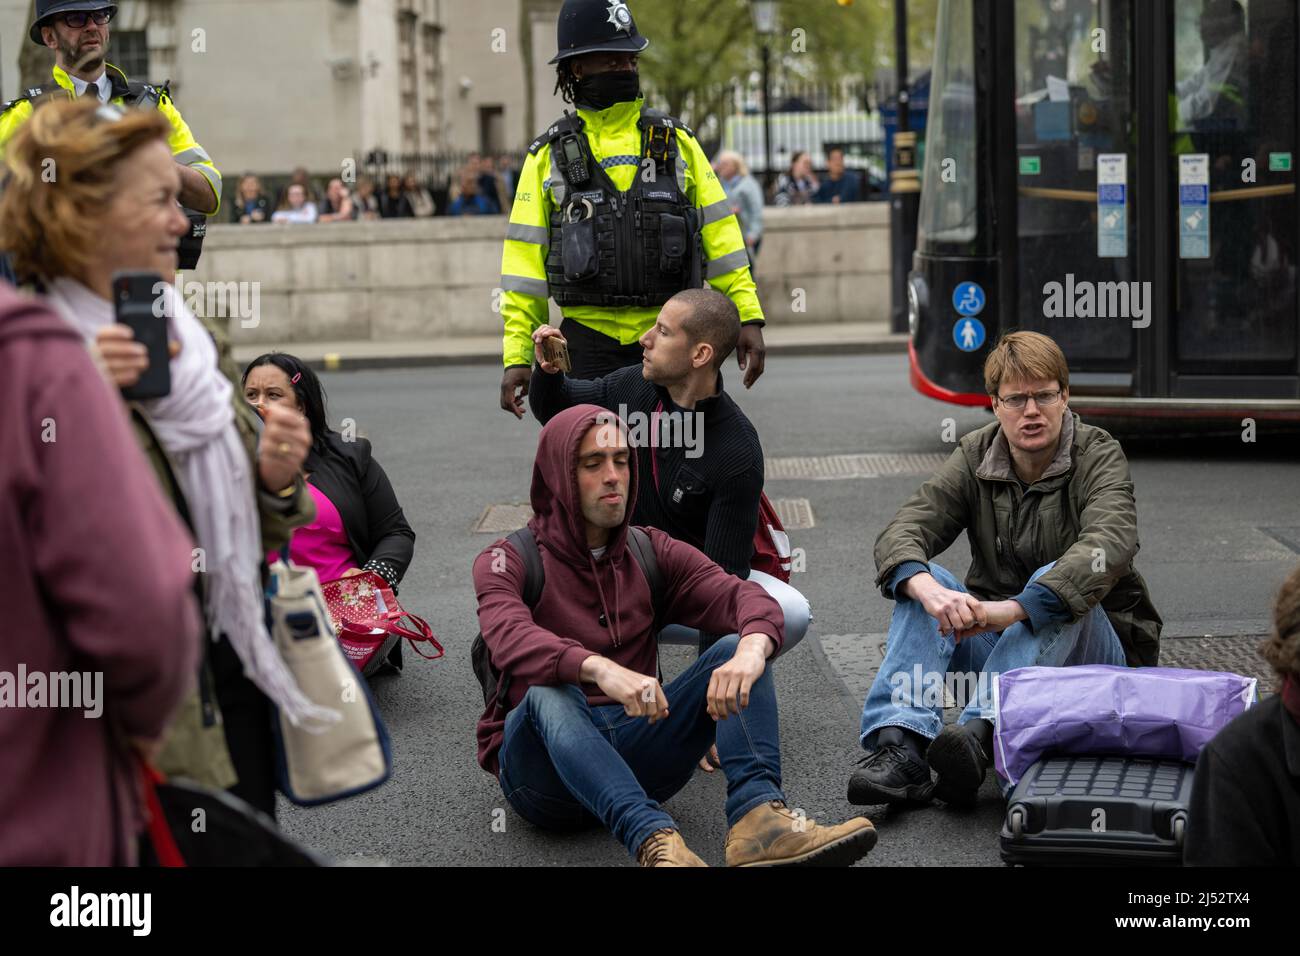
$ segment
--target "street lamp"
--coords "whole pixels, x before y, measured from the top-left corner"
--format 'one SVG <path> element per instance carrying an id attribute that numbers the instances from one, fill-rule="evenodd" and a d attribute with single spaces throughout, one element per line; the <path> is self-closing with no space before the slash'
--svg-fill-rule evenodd
<path id="1" fill-rule="evenodd" d="M 751 11 L 755 31 L 761 40 L 762 83 L 763 89 L 763 119 L 765 164 L 764 169 L 764 180 L 765 192 L 770 191 L 772 183 L 771 115 L 770 106 L 770 69 L 771 53 L 770 48 L 771 38 L 775 35 L 778 6 L 779 0 L 751 0 Z"/>

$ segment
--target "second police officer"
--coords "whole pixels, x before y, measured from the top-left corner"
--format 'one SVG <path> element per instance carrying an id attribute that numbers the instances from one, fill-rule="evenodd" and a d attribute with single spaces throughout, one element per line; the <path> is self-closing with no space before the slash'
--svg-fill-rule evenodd
<path id="1" fill-rule="evenodd" d="M 637 57 L 650 43 L 639 33 L 627 5 L 619 0 L 564 0 L 557 27 L 557 91 L 575 107 L 531 144 L 522 170 L 504 244 L 501 281 L 505 371 L 501 386 L 500 407 L 522 418 L 534 354 L 533 331 L 548 320 L 548 297 L 554 299 L 564 315 L 560 328 L 569 345 L 575 378 L 595 378 L 642 360 L 639 338 L 651 327 L 660 308 L 676 292 L 707 283 L 732 298 L 743 321 L 737 354 L 747 388 L 764 372 L 765 348 L 761 329 L 764 324 L 743 237 L 724 190 L 693 133 L 674 118 L 647 108 L 640 91 Z"/>

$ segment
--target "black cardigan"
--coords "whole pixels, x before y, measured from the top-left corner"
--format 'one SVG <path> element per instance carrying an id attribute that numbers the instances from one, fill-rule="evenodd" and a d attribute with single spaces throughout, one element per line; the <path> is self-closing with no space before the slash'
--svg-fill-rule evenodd
<path id="1" fill-rule="evenodd" d="M 328 432 L 323 453 L 313 447 L 303 468 L 310 474 L 309 482 L 327 496 L 339 512 L 347 538 L 358 567 L 378 572 L 394 586 L 401 581 L 413 556 L 415 534 L 405 518 L 386 473 L 372 457 L 371 442 L 362 438 L 346 442 L 338 432 Z"/>

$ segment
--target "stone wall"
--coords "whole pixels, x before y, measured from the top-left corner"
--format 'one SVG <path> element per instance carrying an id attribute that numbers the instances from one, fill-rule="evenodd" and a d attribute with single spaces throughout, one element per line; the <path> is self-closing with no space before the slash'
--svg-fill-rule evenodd
<path id="1" fill-rule="evenodd" d="M 260 314 L 254 328 L 231 320 L 235 344 L 275 344 L 348 340 L 394 341 L 497 333 L 501 320 L 495 309 L 505 217 L 387 221 L 321 225 L 210 226 L 200 266 L 189 281 L 260 283 Z M 889 322 L 889 209 L 885 202 L 849 206 L 766 210 L 766 233 L 758 265 L 759 294 L 769 318 L 782 322 Z"/>

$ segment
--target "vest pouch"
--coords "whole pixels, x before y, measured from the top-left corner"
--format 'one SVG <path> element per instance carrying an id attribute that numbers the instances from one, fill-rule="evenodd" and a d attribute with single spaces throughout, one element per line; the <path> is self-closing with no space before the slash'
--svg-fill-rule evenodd
<path id="1" fill-rule="evenodd" d="M 561 229 L 561 241 L 562 263 L 566 280 L 572 282 L 588 280 L 598 276 L 600 268 L 596 232 L 596 220 L 593 215 L 581 220 L 563 223 Z"/>
<path id="2" fill-rule="evenodd" d="M 681 272 L 683 267 L 683 258 L 689 249 L 689 233 L 686 220 L 680 216 L 665 213 L 659 215 L 660 233 L 660 272 L 666 274 L 676 274 Z"/>

